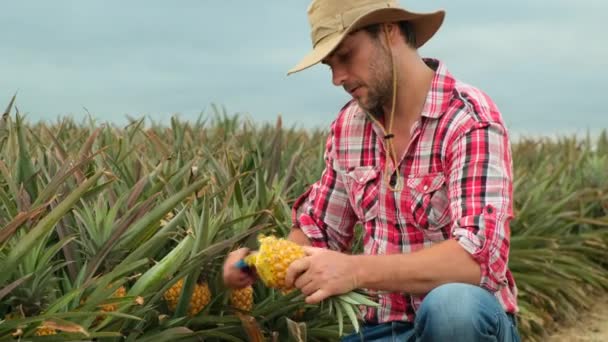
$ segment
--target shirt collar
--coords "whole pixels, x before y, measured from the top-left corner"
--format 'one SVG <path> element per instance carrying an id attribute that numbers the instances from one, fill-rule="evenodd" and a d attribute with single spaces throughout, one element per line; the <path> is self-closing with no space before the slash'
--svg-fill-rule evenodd
<path id="1" fill-rule="evenodd" d="M 421 116 L 434 119 L 441 117 L 449 107 L 453 91 L 455 87 L 455 79 L 448 70 L 444 63 L 437 59 L 429 58 L 423 58 L 423 61 L 431 68 L 435 71 L 431 86 L 427 95 Z M 350 104 L 356 105 L 358 109 L 356 115 L 357 116 L 365 117 L 366 113 L 359 107 L 354 99 L 351 99 L 345 108 Z"/>
<path id="2" fill-rule="evenodd" d="M 455 85 L 455 80 L 443 62 L 436 59 L 428 58 L 423 58 L 424 62 L 435 71 L 435 74 L 421 114 L 422 116 L 435 119 L 440 117 L 445 113 L 449 106 L 452 95 Z"/>

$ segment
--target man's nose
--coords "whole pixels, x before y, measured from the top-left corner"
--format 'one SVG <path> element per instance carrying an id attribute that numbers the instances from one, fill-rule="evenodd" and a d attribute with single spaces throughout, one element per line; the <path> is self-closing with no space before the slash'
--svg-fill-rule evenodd
<path id="1" fill-rule="evenodd" d="M 335 67 L 337 68 L 332 68 L 332 83 L 336 86 L 342 86 L 345 82 L 347 77 L 345 72 L 343 68 L 341 68 Z"/>

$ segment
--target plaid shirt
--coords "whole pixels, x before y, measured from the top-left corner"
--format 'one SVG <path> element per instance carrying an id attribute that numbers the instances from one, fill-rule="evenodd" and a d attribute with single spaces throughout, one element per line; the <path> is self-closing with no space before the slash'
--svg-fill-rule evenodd
<path id="1" fill-rule="evenodd" d="M 392 192 L 383 181 L 384 165 L 388 162 L 391 175 L 394 170 L 385 150 L 382 129 L 372 122 L 354 100 L 348 103 L 333 122 L 326 144 L 325 168 L 320 179 L 296 200 L 292 212 L 293 223 L 307 235 L 313 245 L 349 253 L 352 244 L 355 224 L 360 222 L 364 230 L 363 245 L 364 253 L 370 255 L 414 252 L 448 239 L 455 239 L 480 264 L 482 276 L 480 286 L 492 292 L 507 312 L 517 312 L 517 288 L 508 266 L 510 230 L 509 223 L 512 216 L 512 162 L 508 135 L 498 109 L 489 97 L 478 89 L 454 79 L 441 62 L 433 59 L 424 59 L 436 72 L 420 119 L 412 129 L 411 142 L 406 154 L 398 163 L 398 169 L 404 180 L 401 192 Z M 424 296 L 416 296 L 405 293 L 369 292 L 379 300 L 380 308 L 367 308 L 364 319 L 371 324 L 399 320 L 412 322 Z"/>

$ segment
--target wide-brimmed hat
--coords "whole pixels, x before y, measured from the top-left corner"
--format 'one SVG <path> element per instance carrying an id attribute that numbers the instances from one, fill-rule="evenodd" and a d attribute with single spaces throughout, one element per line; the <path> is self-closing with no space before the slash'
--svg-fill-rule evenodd
<path id="1" fill-rule="evenodd" d="M 409 21 L 412 25 L 415 36 L 415 45 L 418 49 L 424 44 L 438 31 L 445 17 L 445 11 L 441 10 L 428 13 L 417 13 L 409 11 L 399 6 L 397 0 L 313 0 L 307 10 L 311 32 L 311 36 L 313 49 L 294 67 L 288 71 L 288 75 L 308 68 L 320 62 L 336 48 L 349 33 L 369 25 L 388 22 Z"/>

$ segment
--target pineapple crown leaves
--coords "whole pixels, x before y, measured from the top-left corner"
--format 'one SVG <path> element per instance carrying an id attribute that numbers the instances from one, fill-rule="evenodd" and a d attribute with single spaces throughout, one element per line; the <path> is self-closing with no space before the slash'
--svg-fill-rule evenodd
<path id="1" fill-rule="evenodd" d="M 115 221 L 117 217 L 119 208 L 121 207 L 124 201 L 124 197 L 118 200 L 115 206 L 111 206 L 100 197 L 94 206 L 86 203 L 75 209 L 74 213 L 81 238 L 78 240 L 81 245 L 83 254 L 90 259 L 94 257 L 101 249 L 104 244 L 110 237 L 115 227 Z"/>
<path id="2" fill-rule="evenodd" d="M 122 265 L 126 265 L 137 260 L 144 258 L 152 258 L 159 253 L 160 250 L 166 245 L 168 240 L 173 236 L 179 235 L 178 228 L 185 218 L 187 208 L 183 208 L 165 225 L 155 234 L 148 240 L 138 246 L 127 255 L 120 264 Z"/>
<path id="3" fill-rule="evenodd" d="M 328 314 L 338 320 L 338 332 L 339 336 L 342 336 L 344 332 L 344 316 L 348 319 L 355 332 L 359 332 L 360 328 L 359 321 L 362 317 L 362 314 L 360 310 L 360 306 L 367 306 L 378 307 L 379 304 L 370 300 L 367 296 L 355 291 L 351 291 L 351 292 L 337 296 L 331 297 L 321 302 L 322 306 L 327 306 Z"/>
<path id="4" fill-rule="evenodd" d="M 18 264 L 20 259 L 27 254 L 36 243 L 50 234 L 58 221 L 73 207 L 89 188 L 93 186 L 103 174 L 105 171 L 99 171 L 81 184 L 46 215 L 24 236 L 11 248 L 5 262 L 10 270 L 16 269 L 15 265 Z M 12 274 L 12 272 L 0 272 L 0 284 L 3 284 Z"/>
<path id="5" fill-rule="evenodd" d="M 37 173 L 34 169 L 31 156 L 28 150 L 29 143 L 27 143 L 24 131 L 25 128 L 21 116 L 17 112 L 15 126 L 16 128 L 18 144 L 19 149 L 15 172 L 17 184 L 23 184 L 30 198 L 36 198 L 38 194 L 38 190 L 35 176 Z"/>
<path id="6" fill-rule="evenodd" d="M 98 269 L 103 265 L 106 272 L 113 268 L 116 264 L 120 262 L 126 252 L 124 248 L 120 248 L 116 245 L 120 242 L 121 237 L 125 234 L 133 222 L 135 221 L 153 206 L 156 196 L 152 196 L 134 206 L 117 221 L 113 222 L 106 219 L 113 214 L 105 215 L 106 220 L 105 231 L 107 234 L 103 241 L 99 241 L 100 244 L 94 255 L 90 256 L 91 261 L 87 268 L 87 274 L 91 277 L 96 274 Z M 125 196 L 117 201 L 121 203 Z"/>
<path id="7" fill-rule="evenodd" d="M 63 247 L 75 239 L 75 236 L 68 236 L 52 245 L 48 245 L 49 237 L 44 238 L 20 261 L 13 276 L 19 278 L 12 283 L 19 283 L 11 291 L 11 296 L 9 300 L 14 306 L 19 305 L 23 305 L 28 315 L 38 313 L 45 308 L 52 297 L 58 292 L 57 287 L 54 283 L 58 281 L 55 273 L 66 266 L 69 262 L 57 260 L 54 260 L 56 255 L 60 252 Z"/>
<path id="8" fill-rule="evenodd" d="M 1 300 L 8 295 L 16 288 L 18 287 L 27 280 L 31 277 L 33 276 L 32 272 L 14 281 L 1 289 L 0 290 L 0 300 Z"/>
<path id="9" fill-rule="evenodd" d="M 133 249 L 144 241 L 145 241 L 156 233 L 159 227 L 159 223 L 169 211 L 173 210 L 177 204 L 181 202 L 187 197 L 202 187 L 207 183 L 207 179 L 201 179 L 186 187 L 167 198 L 135 222 L 117 245 L 120 248 L 124 248 Z"/>
<path id="10" fill-rule="evenodd" d="M 73 175 L 77 177 L 78 183 L 84 182 L 85 178 L 81 171 L 86 165 L 94 160 L 94 158 L 103 153 L 107 147 L 103 147 L 88 156 L 82 155 L 75 161 L 70 160 L 68 156 L 65 157 L 65 162 L 61 164 L 59 169 L 55 175 L 51 178 L 49 175 L 50 180 L 44 189 L 40 193 L 33 203 L 33 206 L 42 205 L 44 202 L 49 201 L 56 197 L 60 188 L 65 185 L 69 177 Z M 114 176 L 109 173 L 105 175 L 111 180 L 115 178 Z M 60 142 L 56 142 L 57 145 Z"/>

